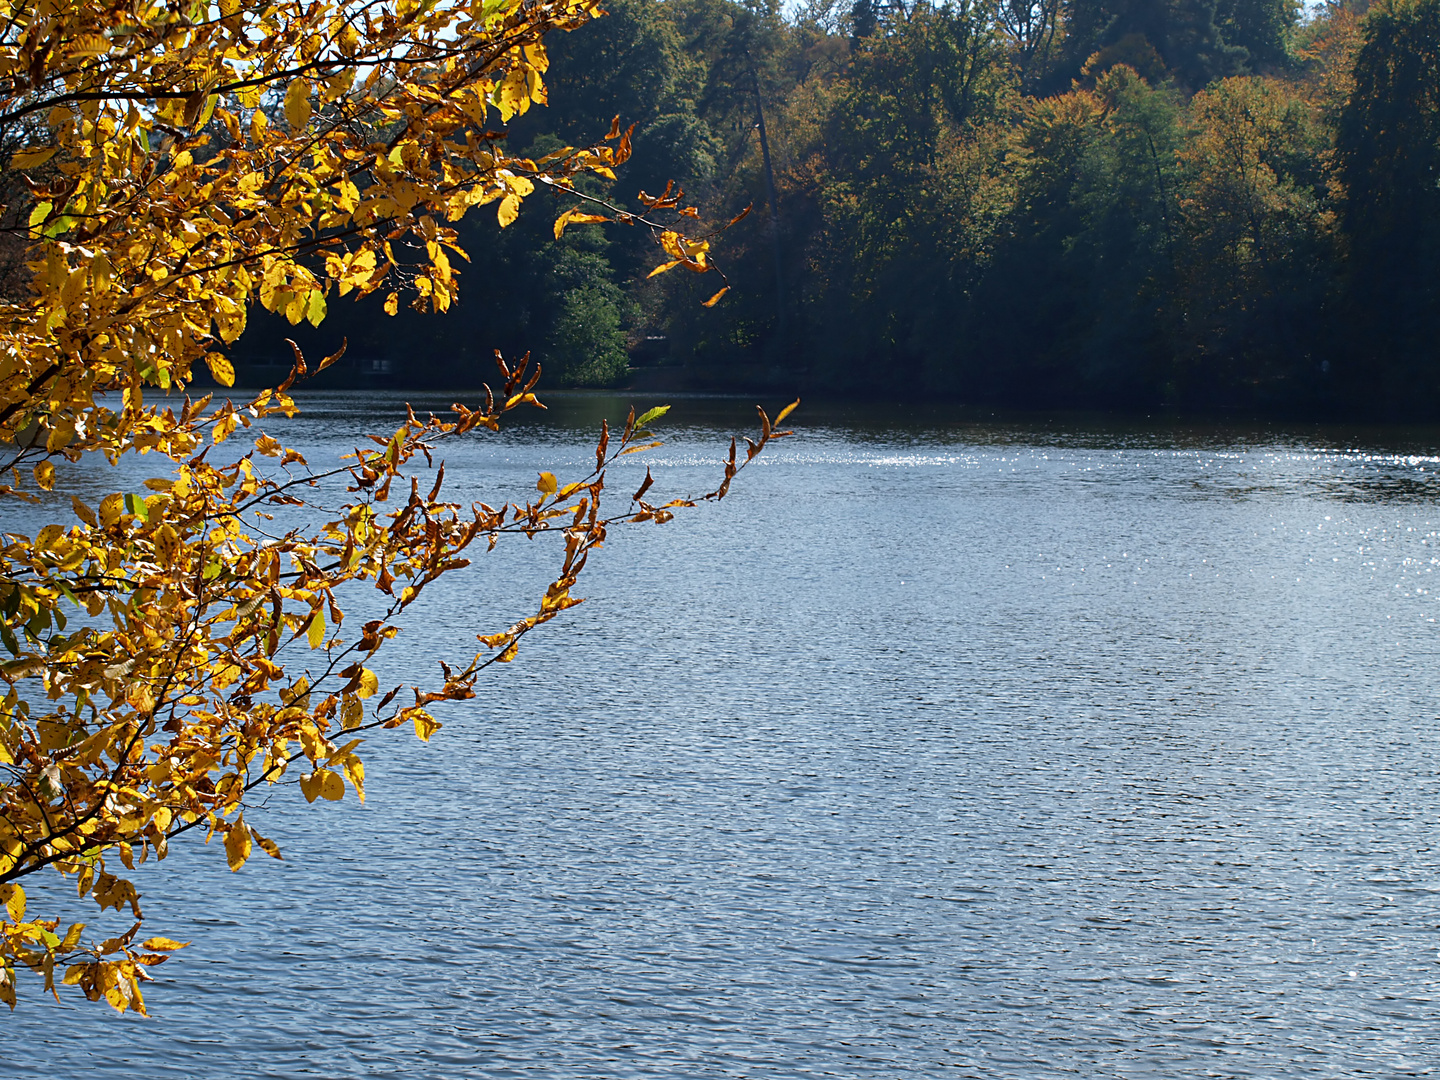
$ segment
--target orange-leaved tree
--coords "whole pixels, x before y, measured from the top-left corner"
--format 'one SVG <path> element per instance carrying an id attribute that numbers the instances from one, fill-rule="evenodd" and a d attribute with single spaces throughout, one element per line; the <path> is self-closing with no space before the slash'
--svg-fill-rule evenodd
<path id="1" fill-rule="evenodd" d="M 498 392 L 442 418 L 415 416 L 340 463 L 310 463 L 256 426 L 297 410 L 288 390 L 308 369 L 298 349 L 286 382 L 237 402 L 185 394 L 198 365 L 233 386 L 227 347 L 242 334 L 251 305 L 317 325 L 338 297 L 382 291 L 392 313 L 405 291 L 421 309 L 447 309 L 456 298 L 456 220 L 492 202 L 503 228 L 538 187 L 568 199 L 557 224 L 619 217 L 652 229 L 671 264 L 706 271 L 708 243 L 661 219 L 686 220 L 673 198 L 648 199 L 646 216 L 625 215 L 575 191 L 577 176 L 610 172 L 629 152 L 618 124 L 596 144 L 529 161 L 505 149 L 503 124 L 544 99 L 545 33 L 577 28 L 601 12 L 586 0 L 0 0 L 0 510 L 26 500 L 61 518 L 31 534 L 0 533 L 0 1001 L 15 1007 L 17 971 L 35 971 L 47 989 L 76 984 L 89 999 L 144 1012 L 140 982 L 181 943 L 141 933 L 140 898 L 124 874 L 190 829 L 220 837 L 232 870 L 258 849 L 280 855 L 246 818 L 247 796 L 278 782 L 295 782 L 308 800 L 363 796 L 362 740 L 371 729 L 410 726 L 424 740 L 437 728 L 431 705 L 468 698 L 483 667 L 513 658 L 522 635 L 574 604 L 575 578 L 616 521 L 666 521 L 674 510 L 647 502 L 650 479 L 620 507 L 602 510 L 607 468 L 621 455 L 647 446 L 653 411 L 599 435 L 593 471 L 570 479 L 543 472 L 528 504 L 462 506 L 445 498 L 442 466 L 422 484 L 411 468 L 443 441 L 497 426 L 505 412 L 536 403 L 526 362 L 500 366 Z M 398 631 L 400 614 L 435 580 L 465 565 L 469 547 L 549 531 L 563 544 L 557 573 L 532 614 L 481 640 L 488 650 L 440 668 L 433 685 L 382 691 L 369 659 Z M 46 870 L 70 877 L 82 897 L 134 917 L 130 930 L 101 941 L 28 905 L 22 880 Z M 149 453 L 164 459 L 164 475 L 89 503 L 63 496 L 70 462 Z M 357 582 L 379 589 L 384 613 L 359 627 L 343 623 L 340 590 Z M 733 447 L 716 497 L 775 432 L 762 414 L 761 437 L 738 462 Z M 316 523 L 279 532 L 268 514 L 295 506 L 285 519 Z"/>

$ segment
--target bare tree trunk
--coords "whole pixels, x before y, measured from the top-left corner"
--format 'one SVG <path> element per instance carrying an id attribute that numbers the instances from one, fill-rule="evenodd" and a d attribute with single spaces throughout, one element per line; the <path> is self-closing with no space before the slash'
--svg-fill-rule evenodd
<path id="1" fill-rule="evenodd" d="M 786 338 L 786 310 L 777 197 L 764 113 L 758 82 L 758 75 L 752 63 L 751 72 L 757 120 L 756 125 L 759 134 L 766 184 L 775 275 L 779 338 L 783 344 Z"/>

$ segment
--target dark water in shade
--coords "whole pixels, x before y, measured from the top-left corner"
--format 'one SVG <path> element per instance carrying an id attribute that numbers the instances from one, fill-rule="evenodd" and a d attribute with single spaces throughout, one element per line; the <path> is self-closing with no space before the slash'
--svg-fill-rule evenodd
<path id="1" fill-rule="evenodd" d="M 149 988 L 149 1022 L 46 1001 L 27 984 L 19 1012 L 0 1019 L 0 1075 L 20 1077 L 1408 1077 L 1440 1073 L 1440 656 L 1434 571 L 1440 564 L 1440 432 L 1200 427 L 1173 424 L 806 407 L 799 436 L 767 453 L 728 499 L 663 527 L 619 530 L 579 591 L 590 600 L 535 636 L 427 746 L 399 736 L 368 743 L 368 802 L 310 807 L 288 786 L 249 818 L 287 852 L 230 875 L 218 845 L 178 844 L 159 875 L 140 875 L 152 931 L 194 941 Z M 503 547 L 415 615 L 381 678 L 416 679 L 507 621 L 545 586 L 556 548 L 540 539 Z M 593 420 L 620 412 L 614 398 L 557 396 L 547 417 L 446 450 L 456 492 L 493 501 L 524 492 L 540 469 L 583 472 Z M 663 493 L 702 491 L 717 473 L 721 433 L 747 424 L 743 402 L 677 400 L 669 443 L 649 457 Z M 395 401 L 328 395 L 283 434 L 321 458 L 390 423 Z M 93 469 L 75 485 L 116 486 Z"/>

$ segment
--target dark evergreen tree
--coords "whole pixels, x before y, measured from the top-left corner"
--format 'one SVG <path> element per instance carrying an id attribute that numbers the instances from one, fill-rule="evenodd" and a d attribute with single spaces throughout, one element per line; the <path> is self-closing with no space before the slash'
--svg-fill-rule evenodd
<path id="1" fill-rule="evenodd" d="M 851 41 L 857 43 L 873 36 L 878 29 L 879 21 L 879 6 L 876 0 L 855 0 L 851 13 Z"/>
<path id="2" fill-rule="evenodd" d="M 1215 20 L 1227 45 L 1243 47 L 1248 55 L 1249 66 L 1252 70 L 1286 64 L 1288 57 L 1289 40 L 1297 25 L 1300 5 L 1292 0 L 1218 0 Z"/>
<path id="3" fill-rule="evenodd" d="M 1350 248 L 1341 327 L 1348 362 L 1345 373 L 1352 388 L 1382 408 L 1393 411 L 1433 410 L 1440 393 L 1440 0 L 1398 0 L 1373 7 L 1363 24 L 1364 42 L 1355 61 L 1353 90 L 1339 122 L 1336 143 L 1339 176 L 1344 186 L 1343 229 Z"/>
<path id="4" fill-rule="evenodd" d="M 1168 73 L 1187 89 L 1196 90 L 1215 79 L 1245 72 L 1252 58 L 1247 41 L 1263 51 L 1266 62 L 1283 55 L 1284 29 L 1294 24 L 1294 14 L 1289 0 L 1069 0 L 1066 6 L 1065 63 L 1056 72 L 1066 79 L 1080 76 L 1091 57 L 1138 35 L 1159 54 Z"/>

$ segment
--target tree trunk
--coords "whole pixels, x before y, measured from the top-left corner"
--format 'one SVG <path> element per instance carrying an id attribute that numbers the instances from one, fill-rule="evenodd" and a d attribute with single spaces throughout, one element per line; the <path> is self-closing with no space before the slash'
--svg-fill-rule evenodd
<path id="1" fill-rule="evenodd" d="M 759 134 L 766 184 L 775 275 L 779 338 L 783 344 L 786 337 L 786 313 L 777 198 L 764 114 L 759 88 L 757 72 L 752 64 L 751 72 L 757 119 L 756 126 Z"/>

